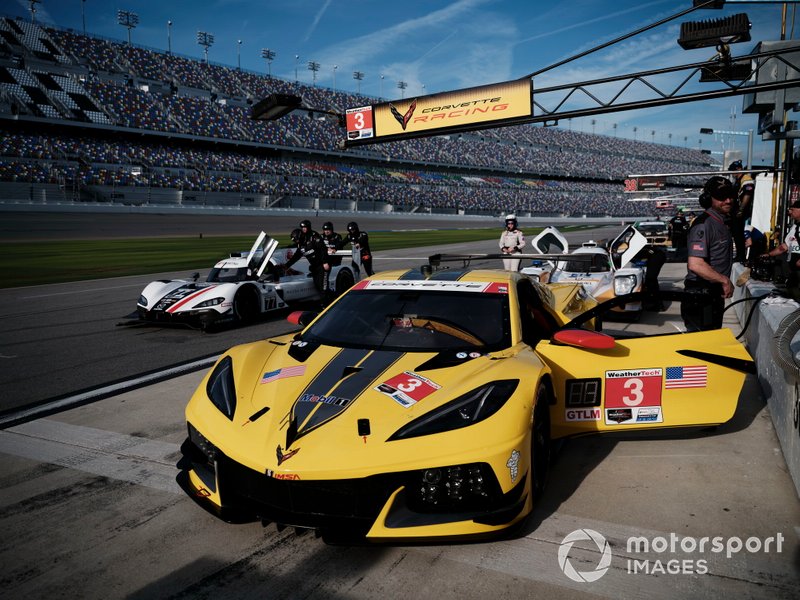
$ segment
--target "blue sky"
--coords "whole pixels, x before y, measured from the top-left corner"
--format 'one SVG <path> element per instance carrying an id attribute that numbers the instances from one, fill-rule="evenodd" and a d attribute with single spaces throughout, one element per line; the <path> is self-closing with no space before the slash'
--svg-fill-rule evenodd
<path id="1" fill-rule="evenodd" d="M 362 71 L 361 93 L 388 98 L 426 94 L 519 78 L 691 7 L 691 0 L 438 0 L 391 2 L 384 0 L 177 0 L 165 2 L 82 0 L 43 0 L 37 6 L 36 20 L 81 31 L 84 5 L 87 32 L 127 41 L 127 30 L 117 23 L 117 8 L 137 13 L 140 23 L 131 33 L 133 43 L 165 51 L 169 38 L 173 52 L 201 59 L 204 51 L 196 42 L 198 30 L 214 34 L 215 42 L 209 50 L 210 61 L 266 73 L 267 65 L 260 54 L 267 47 L 277 54 L 271 66 L 272 75 L 311 84 L 313 74 L 308 68 L 309 60 L 320 64 L 315 84 L 355 92 L 359 85 L 352 72 Z M 752 21 L 751 41 L 731 46 L 734 56 L 749 52 L 759 40 L 780 40 L 781 5 L 729 2 L 724 10 L 701 10 L 634 38 L 545 73 L 534 81 L 538 87 L 586 80 L 708 60 L 716 53 L 713 48 L 685 51 L 677 43 L 681 21 L 707 20 L 744 12 Z M 741 113 L 741 97 L 561 121 L 562 128 L 712 150 L 746 150 L 746 136 L 700 136 L 699 127 L 740 131 L 757 128 L 756 115 Z M 8 0 L 1 5 L 4 13 L 30 18 L 29 0 Z M 761 144 L 757 134 L 754 160 L 771 162 L 773 144 Z M 396 87 L 399 80 L 408 84 L 404 92 Z M 787 38 L 798 37 L 789 29 Z"/>

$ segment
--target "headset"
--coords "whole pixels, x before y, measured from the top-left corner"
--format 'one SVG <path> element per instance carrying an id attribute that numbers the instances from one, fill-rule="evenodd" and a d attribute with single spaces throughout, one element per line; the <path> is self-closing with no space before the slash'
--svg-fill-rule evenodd
<path id="1" fill-rule="evenodd" d="M 712 203 L 712 191 L 716 192 L 725 188 L 730 188 L 730 193 L 733 194 L 733 187 L 729 180 L 721 176 L 713 176 L 708 179 L 704 185 L 703 190 L 698 199 L 700 206 L 705 209 L 711 208 Z"/>

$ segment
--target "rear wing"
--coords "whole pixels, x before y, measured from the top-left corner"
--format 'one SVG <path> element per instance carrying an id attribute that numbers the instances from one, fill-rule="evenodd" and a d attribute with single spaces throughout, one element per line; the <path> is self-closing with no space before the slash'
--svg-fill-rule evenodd
<path id="1" fill-rule="evenodd" d="M 562 261 L 580 261 L 591 262 L 593 254 L 532 254 L 518 253 L 512 254 L 488 253 L 486 254 L 436 254 L 429 256 L 428 261 L 430 267 L 435 268 L 441 268 L 442 263 L 449 262 L 462 262 L 464 268 L 469 267 L 472 261 L 502 259 L 510 259 L 551 261 L 555 262 Z"/>

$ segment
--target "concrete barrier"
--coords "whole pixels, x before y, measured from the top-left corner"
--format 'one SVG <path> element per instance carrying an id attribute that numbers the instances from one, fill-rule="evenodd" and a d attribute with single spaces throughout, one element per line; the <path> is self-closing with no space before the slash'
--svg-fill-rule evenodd
<path id="1" fill-rule="evenodd" d="M 750 322 L 744 333 L 744 339 L 756 363 L 759 381 L 767 402 L 768 409 L 791 477 L 800 497 L 800 379 L 795 372 L 783 368 L 775 358 L 776 344 L 776 333 L 784 319 L 795 317 L 800 309 L 800 304 L 792 299 L 774 295 L 761 300 L 750 315 L 753 304 L 759 296 L 776 293 L 776 287 L 771 283 L 749 280 L 745 285 L 736 287 L 733 301 L 745 300 L 733 307 L 743 328 L 750 316 Z M 800 350 L 800 335 L 795 335 L 788 350 L 797 365 L 797 355 Z M 742 274 L 743 267 L 734 264 L 733 281 Z"/>

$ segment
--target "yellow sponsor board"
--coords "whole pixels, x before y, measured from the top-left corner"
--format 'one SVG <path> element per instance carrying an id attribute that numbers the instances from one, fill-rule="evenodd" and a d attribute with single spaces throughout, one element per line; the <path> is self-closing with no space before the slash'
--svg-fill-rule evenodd
<path id="1" fill-rule="evenodd" d="M 374 138 L 397 137 L 416 137 L 456 129 L 469 130 L 478 125 L 530 117 L 532 113 L 531 82 L 528 78 L 513 81 L 394 101 L 374 105 Z"/>

